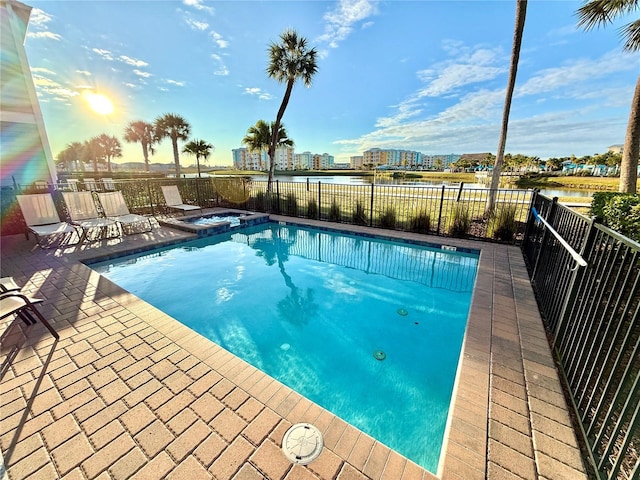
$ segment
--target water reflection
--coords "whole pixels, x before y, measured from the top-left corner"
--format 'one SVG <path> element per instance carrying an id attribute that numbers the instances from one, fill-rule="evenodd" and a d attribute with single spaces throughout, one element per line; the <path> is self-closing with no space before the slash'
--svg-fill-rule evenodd
<path id="1" fill-rule="evenodd" d="M 292 301 L 303 301 L 283 266 L 291 255 L 303 258 L 360 270 L 366 273 L 383 275 L 394 279 L 415 282 L 428 286 L 458 292 L 472 292 L 478 260 L 476 256 L 457 253 L 450 253 L 413 245 L 408 245 L 326 232 L 320 232 L 299 227 L 276 225 L 266 229 L 249 229 L 232 235 L 232 241 L 244 243 L 257 250 L 257 255 L 265 259 L 270 266 L 277 261 L 283 277 L 293 296 Z"/>

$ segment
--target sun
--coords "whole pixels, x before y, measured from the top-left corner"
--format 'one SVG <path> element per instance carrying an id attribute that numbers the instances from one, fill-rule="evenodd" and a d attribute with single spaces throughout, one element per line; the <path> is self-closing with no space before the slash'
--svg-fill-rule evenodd
<path id="1" fill-rule="evenodd" d="M 91 92 L 86 92 L 84 96 L 88 103 L 91 109 L 92 109 L 97 113 L 101 115 L 108 115 L 113 113 L 114 109 L 113 104 L 109 98 L 104 95 Z"/>

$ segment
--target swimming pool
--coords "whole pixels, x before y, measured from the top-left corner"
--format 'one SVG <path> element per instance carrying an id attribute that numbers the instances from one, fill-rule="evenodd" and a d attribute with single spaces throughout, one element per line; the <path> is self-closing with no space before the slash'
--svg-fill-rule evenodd
<path id="1" fill-rule="evenodd" d="M 477 256 L 298 227 L 276 225 L 272 223 L 182 244 L 174 248 L 90 266 L 95 270 L 392 448 L 431 471 L 436 471 L 478 261 Z"/>

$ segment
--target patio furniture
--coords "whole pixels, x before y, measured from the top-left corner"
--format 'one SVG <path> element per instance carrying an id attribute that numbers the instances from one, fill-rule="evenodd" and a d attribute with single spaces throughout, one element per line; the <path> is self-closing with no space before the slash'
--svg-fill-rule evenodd
<path id="1" fill-rule="evenodd" d="M 112 178 L 107 177 L 102 179 L 103 186 L 105 191 L 112 191 L 116 190 L 115 185 L 115 184 Z"/>
<path id="2" fill-rule="evenodd" d="M 198 210 L 202 211 L 202 207 L 195 205 L 184 204 L 179 193 L 177 185 L 171 185 L 169 186 L 161 186 L 167 207 L 173 209 L 178 210 L 183 212 L 187 212 L 191 211 Z"/>
<path id="3" fill-rule="evenodd" d="M 96 182 L 94 178 L 84 178 L 84 185 L 86 190 L 91 191 L 97 191 L 98 187 Z"/>
<path id="4" fill-rule="evenodd" d="M 47 328 L 56 339 L 59 339 L 59 335 L 37 309 L 36 304 L 41 303 L 42 299 L 30 298 L 18 292 L 12 291 L 0 293 L 0 320 L 11 315 L 16 315 L 27 325 L 31 325 L 37 323 L 36 318 Z"/>
<path id="5" fill-rule="evenodd" d="M 78 190 L 78 186 L 79 180 L 77 179 L 68 179 L 67 182 L 66 188 L 70 191 L 77 192 Z"/>
<path id="6" fill-rule="evenodd" d="M 113 220 L 100 216 L 95 203 L 91 192 L 83 191 L 85 192 L 63 192 L 62 194 L 68 209 L 69 216 L 72 223 L 82 229 L 82 239 L 89 239 L 88 234 L 91 229 L 99 229 L 101 233 L 101 238 L 115 238 L 119 236 L 119 229 L 116 228 L 117 234 L 111 237 L 107 237 L 108 229 L 113 226 L 117 227 L 117 223 Z"/>
<path id="7" fill-rule="evenodd" d="M 131 226 L 137 224 L 146 223 L 149 227 L 143 231 L 148 232 L 152 230 L 152 225 L 149 218 L 138 214 L 131 214 L 127 206 L 121 191 L 114 191 L 116 192 L 98 193 L 97 195 L 106 217 L 117 222 L 120 227 L 123 234 L 124 234 L 124 226 Z"/>
<path id="8" fill-rule="evenodd" d="M 27 237 L 29 232 L 33 233 L 40 247 L 45 248 L 42 239 L 48 237 L 72 234 L 76 232 L 79 244 L 81 236 L 75 227 L 66 222 L 61 222 L 50 193 L 44 193 L 42 194 L 20 195 L 16 196 L 21 211 L 27 226 L 27 230 L 25 233 Z"/>
<path id="9" fill-rule="evenodd" d="M 17 291 L 21 289 L 21 287 L 16 284 L 13 278 L 14 277 L 3 277 L 1 278 L 0 279 L 0 292 Z"/>

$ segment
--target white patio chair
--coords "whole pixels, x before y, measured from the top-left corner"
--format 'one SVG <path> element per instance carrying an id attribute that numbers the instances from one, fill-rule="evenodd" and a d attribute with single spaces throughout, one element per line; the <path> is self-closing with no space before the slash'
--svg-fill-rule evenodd
<path id="1" fill-rule="evenodd" d="M 97 193 L 99 201 L 102 206 L 105 215 L 119 224 L 122 232 L 124 235 L 124 227 L 144 223 L 148 224 L 148 229 L 144 230 L 144 232 L 148 232 L 152 230 L 152 225 L 149 218 L 138 214 L 131 214 L 127 206 L 121 191 L 114 191 L 116 192 Z"/>
<path id="2" fill-rule="evenodd" d="M 171 185 L 169 186 L 161 186 L 162 190 L 165 200 L 167 207 L 173 209 L 185 212 L 191 211 L 198 210 L 202 211 L 202 207 L 195 205 L 184 204 L 179 193 L 177 185 Z"/>
<path id="3" fill-rule="evenodd" d="M 21 211 L 27 226 L 26 237 L 29 232 L 33 233 L 39 246 L 43 248 L 54 245 L 50 242 L 47 246 L 43 243 L 43 239 L 56 236 L 72 237 L 74 233 L 78 236 L 78 243 L 80 242 L 81 236 L 78 230 L 72 225 L 66 222 L 61 221 L 54 204 L 51 194 L 47 193 L 42 194 L 20 195 L 16 196 Z M 58 245 L 62 245 L 61 241 Z"/>
<path id="4" fill-rule="evenodd" d="M 99 229 L 101 233 L 101 238 L 113 238 L 119 236 L 119 229 L 116 228 L 117 234 L 110 237 L 106 237 L 110 227 L 117 227 L 117 225 L 115 221 L 105 217 L 100 217 L 91 192 L 83 191 L 85 192 L 63 192 L 62 194 L 68 209 L 69 216 L 73 224 L 81 228 L 83 232 L 83 239 L 89 239 L 88 234 L 91 229 Z"/>
<path id="5" fill-rule="evenodd" d="M 112 191 L 116 190 L 115 185 L 115 184 L 112 178 L 107 177 L 102 179 L 103 186 L 105 191 Z"/>
<path id="6" fill-rule="evenodd" d="M 97 184 L 94 178 L 84 178 L 83 182 L 84 182 L 85 189 L 89 191 L 97 191 L 98 189 Z"/>
<path id="7" fill-rule="evenodd" d="M 78 186 L 79 180 L 77 179 L 68 179 L 67 182 L 67 189 L 68 187 L 69 191 L 76 192 L 78 191 Z"/>
<path id="8" fill-rule="evenodd" d="M 30 298 L 18 292 L 12 291 L 0 293 L 0 319 L 4 318 L 10 315 L 17 315 L 26 325 L 36 324 L 36 317 L 45 326 L 56 339 L 59 339 L 59 335 L 37 309 L 35 305 L 43 301 L 40 299 Z"/>

